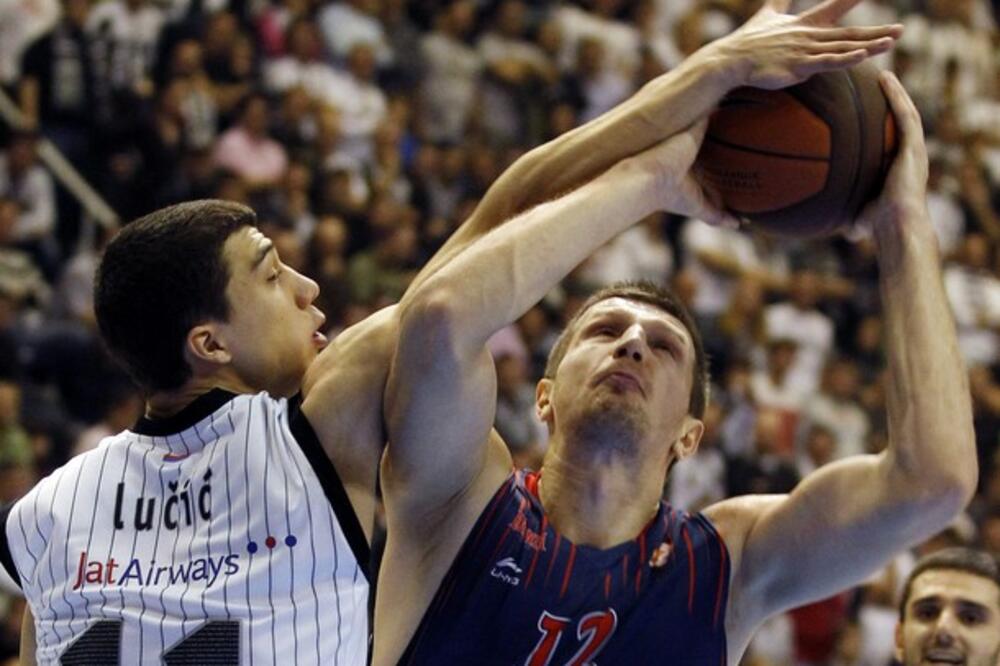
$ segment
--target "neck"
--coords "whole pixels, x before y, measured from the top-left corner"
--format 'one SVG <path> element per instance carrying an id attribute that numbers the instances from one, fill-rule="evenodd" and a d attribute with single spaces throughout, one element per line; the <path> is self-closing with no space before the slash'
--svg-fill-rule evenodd
<path id="1" fill-rule="evenodd" d="M 657 513 L 667 466 L 651 464 L 640 457 L 616 455 L 604 456 L 599 459 L 579 459 L 566 454 L 563 443 L 553 439 L 542 469 L 544 473 L 539 482 L 539 497 L 552 525 L 574 543 L 606 549 L 635 538 Z"/>
<path id="2" fill-rule="evenodd" d="M 223 389 L 237 394 L 256 393 L 257 391 L 237 379 L 214 377 L 208 377 L 197 379 L 192 379 L 180 388 L 174 391 L 164 391 L 151 394 L 147 399 L 145 410 L 145 416 L 152 419 L 169 417 L 175 415 L 201 396 L 216 388 Z"/>

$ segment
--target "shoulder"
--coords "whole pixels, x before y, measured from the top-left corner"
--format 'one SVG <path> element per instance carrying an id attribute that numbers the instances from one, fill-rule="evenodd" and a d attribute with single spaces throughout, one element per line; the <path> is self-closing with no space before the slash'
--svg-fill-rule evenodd
<path id="1" fill-rule="evenodd" d="M 776 508 L 786 499 L 788 495 L 747 495 L 721 501 L 707 508 L 702 515 L 712 524 L 727 548 L 730 559 L 730 591 L 727 606 L 727 633 L 731 638 L 740 640 L 747 631 L 755 627 L 762 610 L 755 601 L 763 597 L 758 590 L 753 589 L 753 582 L 766 579 L 752 572 L 746 571 L 744 554 L 748 539 L 761 517 Z"/>

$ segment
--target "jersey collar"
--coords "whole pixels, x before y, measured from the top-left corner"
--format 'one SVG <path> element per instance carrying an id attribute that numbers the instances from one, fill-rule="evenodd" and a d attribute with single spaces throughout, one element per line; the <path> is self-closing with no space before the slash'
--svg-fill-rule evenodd
<path id="1" fill-rule="evenodd" d="M 152 419 L 143 416 L 139 418 L 131 430 L 138 434 L 150 436 L 165 436 L 178 433 L 191 427 L 213 413 L 238 395 L 220 388 L 215 388 L 198 397 L 179 412 L 169 417 Z"/>

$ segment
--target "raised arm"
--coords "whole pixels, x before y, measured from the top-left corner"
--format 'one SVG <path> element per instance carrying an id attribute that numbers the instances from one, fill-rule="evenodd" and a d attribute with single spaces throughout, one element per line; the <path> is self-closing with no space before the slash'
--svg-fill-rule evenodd
<path id="1" fill-rule="evenodd" d="M 791 0 L 769 0 L 761 11 L 737 31 L 701 49 L 680 66 L 650 82 L 633 97 L 606 114 L 520 157 L 490 188 L 474 212 L 420 271 L 410 288 L 411 292 L 476 240 L 510 218 L 594 178 L 625 157 L 637 154 L 665 140 L 707 113 L 732 88 L 742 85 L 777 87 L 797 82 L 820 70 L 849 67 L 874 54 L 887 50 L 899 33 L 899 27 L 832 28 L 837 19 L 861 0 L 828 0 L 800 17 L 784 14 Z M 339 335 L 310 369 L 302 390 L 306 396 L 303 409 L 343 479 L 365 529 L 369 529 L 374 506 L 373 487 L 385 437 L 380 415 L 389 361 L 394 350 L 398 324 L 394 308 L 390 308 Z"/>
<path id="2" fill-rule="evenodd" d="M 881 197 L 863 213 L 864 222 L 871 225 L 877 246 L 890 378 L 887 394 L 889 445 L 881 455 L 853 457 L 824 467 L 805 478 L 789 496 L 736 498 L 722 503 L 706 511 L 729 544 L 734 564 L 727 629 L 730 639 L 742 644 L 759 621 L 780 610 L 830 595 L 857 583 L 885 564 L 893 554 L 938 532 L 967 504 L 977 485 L 977 467 L 969 387 L 941 277 L 937 245 L 925 203 L 927 159 L 919 115 L 895 76 L 883 74 L 882 83 L 902 133 L 902 145 Z"/>
<path id="3" fill-rule="evenodd" d="M 491 187 L 470 218 L 432 260 L 431 271 L 494 226 L 520 213 L 589 181 L 624 158 L 646 150 L 694 123 L 713 109 L 726 93 L 739 86 L 779 88 L 795 84 L 818 72 L 850 67 L 873 55 L 887 51 L 902 32 L 899 25 L 852 28 L 835 27 L 837 20 L 862 0 L 828 0 L 798 16 L 786 14 L 792 0 L 767 0 L 761 10 L 738 30 L 703 47 L 672 70 L 649 82 L 636 94 L 607 113 L 523 155 Z"/>
<path id="4" fill-rule="evenodd" d="M 404 298 L 400 306 L 399 341 L 387 388 L 386 409 L 390 441 L 382 468 L 390 525 L 393 513 L 424 514 L 437 511 L 477 481 L 490 461 L 509 471 L 509 457 L 492 454 L 487 444 L 496 402 L 494 365 L 484 344 L 491 335 L 523 314 L 588 255 L 626 228 L 656 210 L 667 209 L 714 221 L 724 221 L 723 215 L 710 206 L 688 173 L 706 128 L 705 122 L 621 163 L 573 192 L 526 212 L 477 241 Z M 402 524 L 422 524 L 409 519 Z"/>

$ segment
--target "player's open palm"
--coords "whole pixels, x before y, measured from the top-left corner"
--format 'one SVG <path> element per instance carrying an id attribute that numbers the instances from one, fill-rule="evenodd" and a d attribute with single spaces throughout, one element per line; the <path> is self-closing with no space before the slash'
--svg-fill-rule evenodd
<path id="1" fill-rule="evenodd" d="M 862 0 L 827 0 L 798 15 L 787 14 L 791 0 L 767 0 L 759 11 L 742 27 L 717 42 L 717 46 L 727 58 L 734 58 L 737 84 L 769 89 L 783 88 L 802 81 L 817 72 L 853 67 L 869 57 L 889 50 L 902 32 L 901 25 L 886 25 L 866 27 L 839 27 L 836 22 Z"/>

